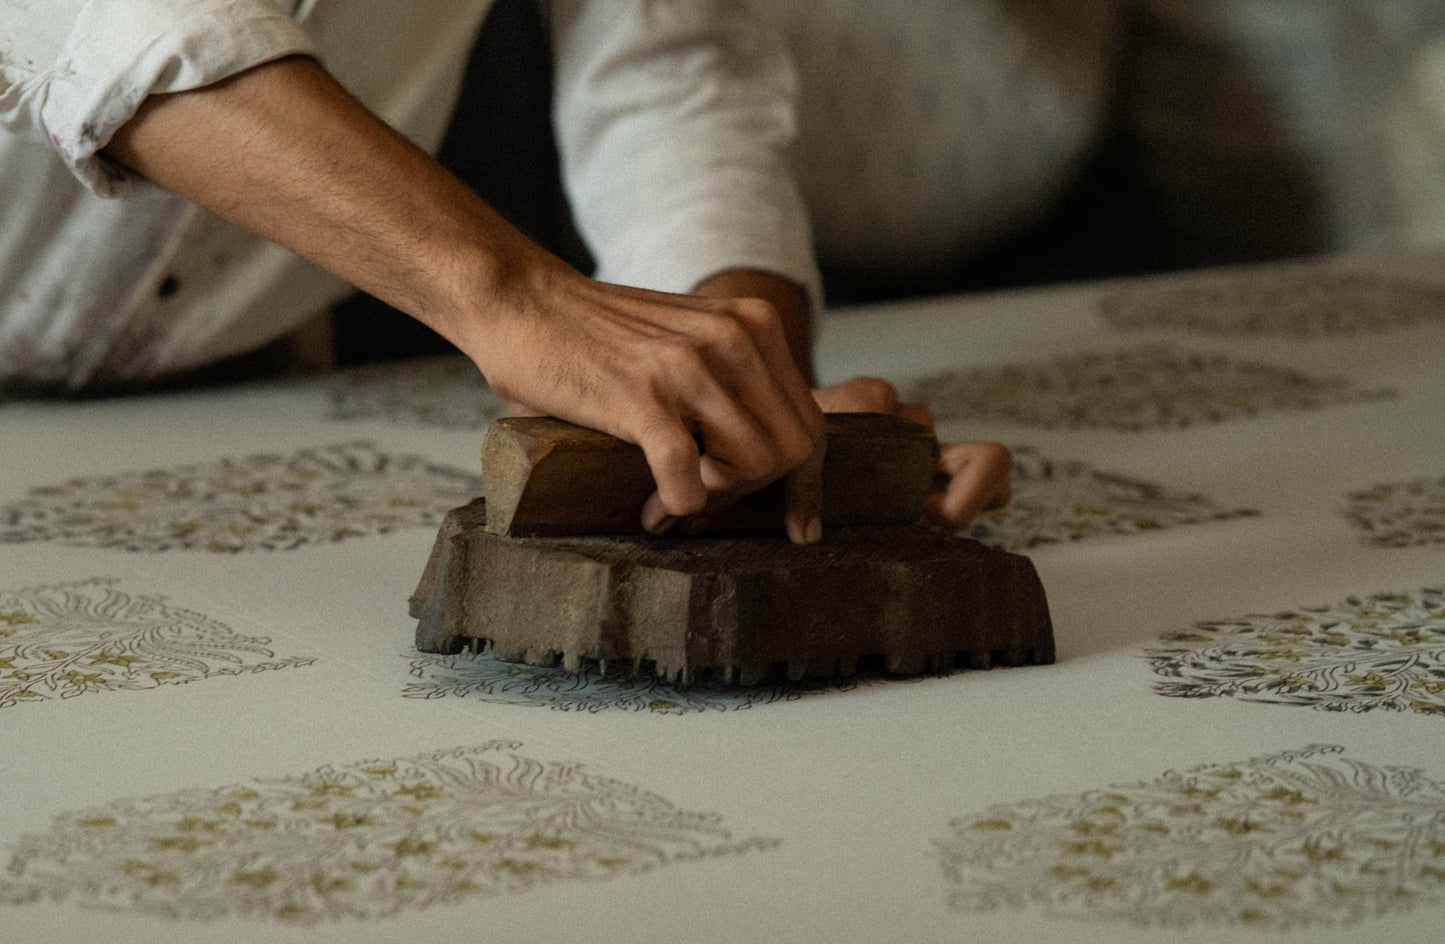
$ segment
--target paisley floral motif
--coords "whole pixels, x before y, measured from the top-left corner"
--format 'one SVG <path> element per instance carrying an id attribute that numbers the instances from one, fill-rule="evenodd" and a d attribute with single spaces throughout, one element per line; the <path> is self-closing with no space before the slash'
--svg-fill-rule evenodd
<path id="1" fill-rule="evenodd" d="M 1445 785 L 1411 768 L 1381 767 L 1343 757 L 1339 747 L 1315 747 L 1230 764 L 1203 766 L 1148 781 L 997 806 L 953 821 L 951 834 L 936 846 L 957 912 L 983 912 L 1006 908 L 1039 908 L 1052 917 L 1106 919 L 1151 926 L 1235 925 L 1280 930 L 1347 923 L 1445 902 Z"/>
<path id="2" fill-rule="evenodd" d="M 1334 606 L 1305 608 L 1271 615 L 1199 624 L 1191 630 L 1163 635 L 1169 646 L 1147 650 L 1152 670 L 1165 679 L 1154 684 L 1160 694 L 1178 697 L 1230 696 L 1246 700 L 1354 712 L 1386 709 L 1445 717 L 1445 589 L 1426 589 L 1414 594 L 1378 594 L 1364 599 L 1352 597 Z"/>
<path id="3" fill-rule="evenodd" d="M 1151 345 L 1103 353 L 1082 353 L 1039 363 L 940 373 L 913 383 L 907 396 L 928 405 L 939 419 L 963 418 L 1048 428 L 1136 431 L 1187 427 L 1274 412 L 1320 409 L 1328 406 L 1395 396 L 1391 390 L 1360 390 L 1346 380 L 1318 378 L 1286 368 L 1240 360 L 1221 354 L 1193 352 L 1166 345 Z"/>
<path id="4" fill-rule="evenodd" d="M 411 652 L 410 674 L 415 680 L 404 688 L 404 697 L 424 699 L 463 697 L 493 703 L 595 713 L 612 710 L 678 715 L 704 711 L 734 711 L 795 700 L 822 692 L 851 690 L 871 680 L 859 676 L 788 683 L 783 682 L 748 688 L 730 687 L 678 686 L 649 675 L 638 677 L 603 675 L 593 666 L 577 672 L 498 661 L 485 649 L 479 653 L 467 651 L 451 656 Z"/>
<path id="5" fill-rule="evenodd" d="M 1203 497 L 1100 470 L 1080 461 L 1060 461 L 1046 458 L 1029 446 L 1013 447 L 1013 497 L 1007 507 L 983 514 L 963 533 L 969 537 L 1013 551 L 1107 535 L 1119 535 L 1167 529 L 1177 526 L 1256 515 L 1254 509 L 1225 509 Z"/>
<path id="6" fill-rule="evenodd" d="M 430 463 L 418 456 L 385 454 L 367 442 L 304 449 L 288 456 L 263 454 L 175 468 L 75 479 L 58 485 L 31 489 L 27 498 L 0 506 L 0 543 L 51 541 L 72 545 L 142 551 L 197 550 L 217 552 L 280 550 L 415 527 L 436 526 L 446 510 L 470 500 L 482 491 L 480 477 Z"/>
<path id="7" fill-rule="evenodd" d="M 1172 280 L 1167 284 L 1144 282 L 1106 294 L 1100 301 L 1100 310 L 1114 327 L 1128 329 L 1170 328 L 1219 335 L 1311 338 L 1392 329 L 1445 320 L 1445 283 L 1332 263 L 1310 262 L 1221 272 Z"/>
<path id="8" fill-rule="evenodd" d="M 329 919 L 386 917 L 412 909 L 525 890 L 567 880 L 596 880 L 634 874 L 679 861 L 770 848 L 769 840 L 735 841 L 714 815 L 688 812 L 635 786 L 584 772 L 578 765 L 538 759 L 510 741 L 416 756 L 324 767 L 298 776 L 125 800 L 58 816 L 47 832 L 21 838 L 0 878 L 0 904 L 48 900 L 142 912 L 169 918 L 255 917 L 307 924 Z"/>
<path id="9" fill-rule="evenodd" d="M 298 657 L 277 658 L 268 638 L 243 636 L 207 616 L 170 605 L 163 597 L 131 593 L 118 589 L 116 580 L 98 579 L 0 592 L 0 709 L 103 691 L 139 691 L 211 678 L 308 665 L 315 660 Z"/>
<path id="10" fill-rule="evenodd" d="M 1378 485 L 1350 495 L 1344 512 L 1350 522 L 1361 531 L 1365 543 L 1380 547 L 1399 547 L 1440 545 L 1445 544 L 1445 478 L 1424 478 L 1404 482 Z"/>
<path id="11" fill-rule="evenodd" d="M 345 421 L 374 421 L 449 429 L 483 429 L 490 421 L 508 413 L 506 406 L 487 384 L 475 365 L 463 357 L 446 357 L 359 369 L 343 375 L 330 389 L 331 408 L 328 418 Z"/>

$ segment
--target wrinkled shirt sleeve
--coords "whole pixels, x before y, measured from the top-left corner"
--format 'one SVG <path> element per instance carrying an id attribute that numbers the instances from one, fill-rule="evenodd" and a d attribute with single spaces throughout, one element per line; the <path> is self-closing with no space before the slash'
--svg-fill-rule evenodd
<path id="1" fill-rule="evenodd" d="M 148 95 L 199 88 L 258 64 L 290 54 L 312 52 L 311 42 L 289 14 L 299 5 L 289 0 L 0 0 L 0 123 L 6 130 L 45 141 L 89 189 L 101 195 L 115 195 L 132 177 L 98 153 Z"/>
<path id="2" fill-rule="evenodd" d="M 578 227 L 598 263 L 597 278 L 664 291 L 687 292 L 708 277 L 730 269 L 756 269 L 787 277 L 806 289 L 815 309 L 822 299 L 806 213 L 786 160 L 795 133 L 795 75 L 782 43 L 767 33 L 742 3 L 729 0 L 558 0 L 549 5 L 556 69 L 554 118 L 564 178 Z"/>

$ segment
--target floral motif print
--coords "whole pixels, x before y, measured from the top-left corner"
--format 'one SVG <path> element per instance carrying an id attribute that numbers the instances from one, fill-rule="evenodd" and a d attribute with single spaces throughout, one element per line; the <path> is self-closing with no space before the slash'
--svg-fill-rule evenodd
<path id="1" fill-rule="evenodd" d="M 1350 495 L 1344 512 L 1350 522 L 1361 531 L 1365 543 L 1380 547 L 1407 547 L 1445 544 L 1445 478 L 1424 478 L 1404 482 L 1378 485 Z"/>
<path id="2" fill-rule="evenodd" d="M 963 534 L 1013 552 L 1105 535 L 1119 535 L 1166 529 L 1178 526 L 1255 515 L 1254 509 L 1226 510 L 1206 498 L 1100 470 L 1080 461 L 1060 461 L 1046 458 L 1030 447 L 1018 446 L 1014 447 L 1013 496 L 1007 507 L 981 515 Z"/>
<path id="3" fill-rule="evenodd" d="M 1148 926 L 1236 925 L 1279 930 L 1348 923 L 1445 902 L 1445 785 L 1414 769 L 1376 766 L 1344 757 L 1341 748 L 1316 746 L 1231 764 L 1204 766 L 1138 783 L 996 806 L 952 822 L 951 834 L 936 846 L 957 912 L 980 912 L 1006 908 L 1040 908 L 1052 917 L 1108 919 Z"/>
<path id="4" fill-rule="evenodd" d="M 1161 694 L 1178 697 L 1232 696 L 1243 700 L 1356 712 L 1385 709 L 1445 717 L 1445 589 L 1426 589 L 1414 594 L 1379 594 L 1365 598 L 1352 597 L 1334 606 L 1305 608 L 1271 615 L 1199 624 L 1192 629 L 1162 636 L 1169 645 L 1146 652 L 1154 672 L 1163 677 L 1154 687 Z"/>
<path id="5" fill-rule="evenodd" d="M 56 817 L 48 833 L 24 837 L 13 849 L 8 870 L 0 876 L 0 902 L 65 901 L 185 919 L 209 919 L 226 915 L 311 923 L 326 919 L 386 917 L 412 909 L 525 890 L 561 881 L 603 879 L 638 873 L 670 863 L 771 847 L 771 840 L 734 841 L 715 815 L 687 812 L 635 786 L 584 772 L 577 764 L 538 760 L 514 742 L 495 742 L 407 758 L 326 766 L 302 775 L 120 801 Z"/>
<path id="6" fill-rule="evenodd" d="M 446 357 L 414 362 L 365 368 L 349 372 L 334 384 L 330 392 L 330 419 L 346 421 L 380 421 L 402 425 L 415 425 L 448 429 L 481 429 L 508 411 L 504 403 L 489 387 L 474 364 L 462 357 Z"/>
<path id="7" fill-rule="evenodd" d="M 1222 354 L 1193 352 L 1166 345 L 1150 345 L 1105 353 L 1089 352 L 1038 363 L 942 373 L 914 382 L 908 397 L 927 404 L 939 419 L 963 418 L 1048 428 L 1135 431 L 1185 428 L 1203 423 L 1215 423 L 1272 412 L 1305 410 L 1395 396 L 1391 390 L 1360 390 L 1346 380 L 1319 378 L 1283 367 L 1244 361 Z"/>
<path id="8" fill-rule="evenodd" d="M 417 455 L 387 455 L 368 442 L 304 449 L 290 455 L 262 454 L 195 465 L 72 480 L 58 485 L 31 489 L 26 498 L 0 506 L 0 542 L 54 541 L 70 545 L 141 551 L 197 550 L 226 553 L 281 550 L 416 527 L 437 525 L 445 511 L 474 497 L 482 491 L 480 477 L 432 464 Z"/>
<path id="9" fill-rule="evenodd" d="M 1165 284 L 1141 283 L 1112 292 L 1101 299 L 1100 310 L 1113 326 L 1126 329 L 1172 328 L 1217 335 L 1315 337 L 1387 330 L 1445 319 L 1445 283 L 1327 263 L 1308 263 L 1214 273 Z"/>
<path id="10" fill-rule="evenodd" d="M 277 658 L 268 638 L 240 636 L 225 625 L 199 613 L 170 605 L 163 597 L 125 592 L 110 578 L 0 592 L 0 709 L 106 691 L 139 691 L 211 678 L 308 665 L 315 660 L 297 657 Z"/>
<path id="11" fill-rule="evenodd" d="M 415 679 L 402 691 L 405 697 L 423 699 L 462 697 L 500 704 L 546 707 L 556 710 L 596 713 L 607 710 L 679 715 L 703 711 L 734 711 L 795 700 L 822 692 L 851 690 L 870 681 L 863 677 L 778 682 L 755 687 L 679 686 L 649 675 L 627 676 L 602 675 L 594 665 L 577 671 L 503 662 L 492 657 L 487 649 L 479 653 L 467 650 L 455 655 L 411 653 L 410 675 Z"/>

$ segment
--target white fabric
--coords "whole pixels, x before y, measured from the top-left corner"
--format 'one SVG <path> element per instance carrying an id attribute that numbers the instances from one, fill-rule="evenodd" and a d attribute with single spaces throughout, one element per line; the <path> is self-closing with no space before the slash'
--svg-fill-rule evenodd
<path id="1" fill-rule="evenodd" d="M 262 62 L 295 53 L 314 54 L 363 102 L 425 149 L 436 149 L 455 103 L 467 53 L 491 0 L 309 0 L 129 0 L 41 2 L 13 0 L 0 27 L 0 120 L 11 134 L 0 136 L 0 379 L 74 388 L 154 377 L 250 350 L 285 333 L 347 292 L 344 283 L 273 245 L 131 177 L 97 154 L 148 94 L 200 87 Z M 557 62 L 561 146 L 567 181 L 603 279 L 680 292 L 723 269 L 762 268 L 793 279 L 821 298 L 802 205 L 787 177 L 783 153 L 792 135 L 790 66 L 737 4 L 710 0 L 560 3 L 550 12 Z"/>
<path id="2" fill-rule="evenodd" d="M 670 690 L 415 651 L 407 604 L 437 533 L 411 515 L 459 489 L 427 465 L 475 473 L 482 424 L 438 429 L 418 407 L 456 402 L 431 364 L 406 365 L 371 389 L 381 410 L 336 421 L 337 397 L 367 389 L 360 375 L 92 401 L 7 403 L 0 418 L 0 940 L 28 944 L 369 944 L 479 942 L 758 944 L 1426 944 L 1439 941 L 1445 913 L 1445 793 L 1418 788 L 1407 768 L 1445 784 L 1445 715 L 1410 708 L 1445 704 L 1445 604 L 1411 630 L 1360 613 L 1376 594 L 1444 590 L 1445 386 L 1440 257 L 1403 267 L 1273 269 L 854 308 L 820 318 L 819 372 L 830 381 L 867 370 L 909 387 L 941 372 L 986 375 L 991 415 L 944 419 L 942 435 L 993 438 L 1021 447 L 1015 513 L 1047 540 L 1028 551 L 1047 589 L 1059 662 L 795 693 Z M 1172 697 L 1146 653 L 1200 625 L 1264 629 L 1208 663 L 1227 692 L 1272 677 L 1280 688 L 1247 696 Z M 1261 366 L 1188 386 L 1112 355 L 1164 345 L 1199 361 Z M 1261 395 L 1335 391 L 1330 378 L 1352 391 L 1393 390 L 1393 396 L 1277 410 Z M 1280 613 L 1356 612 L 1306 646 Z M 505 763 L 484 793 L 462 763 L 499 739 Z M 1094 426 L 1042 425 L 1006 412 L 1024 401 L 1044 421 L 1081 402 Z M 460 748 L 470 752 L 424 780 L 396 761 Z M 1142 404 L 1164 423 L 1131 431 L 1105 425 Z M 1261 761 L 1311 745 L 1345 749 L 1283 766 Z M 1365 531 L 1346 509 L 1373 504 L 1380 529 Z M 1402 691 L 1369 681 L 1379 671 L 1420 684 Z M 963 841 L 993 860 L 959 868 Z M 35 696 L 5 705 L 23 673 Z M 1288 682 L 1327 674 L 1329 692 Z M 1259 782 L 1273 768 L 1298 779 Z M 1338 711 L 1309 706 L 1334 694 Z"/>

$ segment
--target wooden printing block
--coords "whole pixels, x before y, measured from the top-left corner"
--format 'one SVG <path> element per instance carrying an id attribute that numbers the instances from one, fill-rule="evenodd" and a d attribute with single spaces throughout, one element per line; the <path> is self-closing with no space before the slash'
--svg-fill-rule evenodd
<path id="1" fill-rule="evenodd" d="M 794 680 L 807 676 L 852 675 L 862 661 L 898 674 L 1053 662 L 1054 646 L 1046 599 L 1029 559 L 918 525 L 832 529 L 820 545 L 796 546 L 779 536 L 660 538 L 633 535 L 511 539 L 488 532 L 483 499 L 448 513 L 411 605 L 421 652 L 453 653 L 490 642 L 498 659 L 571 669 L 596 661 L 606 671 L 650 672 L 673 681 L 755 684 L 779 668 Z"/>
<path id="2" fill-rule="evenodd" d="M 656 487 L 641 448 L 603 433 L 548 417 L 509 417 L 496 420 L 489 429 L 482 448 L 482 472 L 490 510 L 486 526 L 493 533 L 511 536 L 536 536 L 641 534 L 640 509 Z M 826 454 L 822 477 L 824 514 L 829 526 L 912 524 L 920 518 L 937 467 L 939 448 L 933 432 L 926 427 L 879 413 L 833 413 L 825 415 Z M 783 511 L 780 482 L 752 494 L 710 521 L 709 532 L 780 531 Z"/>
<path id="3" fill-rule="evenodd" d="M 777 669 L 791 677 L 845 675 L 871 663 L 894 673 L 1052 662 L 1055 649 L 1044 591 L 1029 559 L 916 524 L 936 466 L 937 445 L 930 430 L 871 413 L 827 416 L 828 448 L 824 474 L 825 543 L 796 547 L 778 534 L 781 511 L 776 488 L 749 497 L 702 537 L 658 538 L 641 534 L 637 518 L 653 483 L 639 449 L 602 434 L 545 418 L 507 419 L 493 425 L 483 449 L 483 477 L 492 508 L 480 499 L 447 514 L 411 605 L 421 651 L 450 653 L 490 643 L 498 658 L 577 670 L 584 662 L 676 680 L 753 684 Z M 746 533 L 763 526 L 774 534 Z"/>

